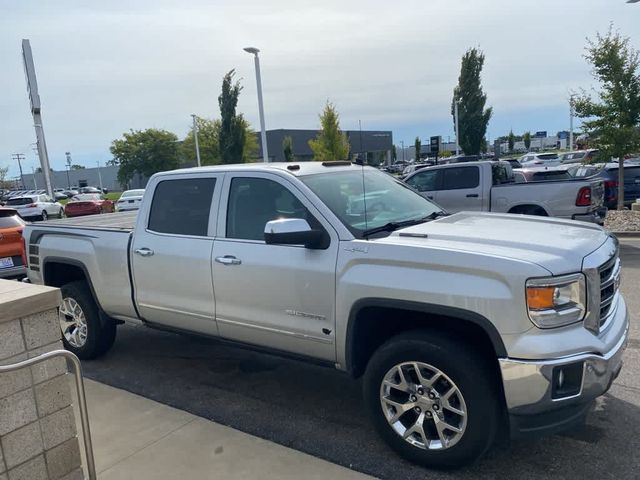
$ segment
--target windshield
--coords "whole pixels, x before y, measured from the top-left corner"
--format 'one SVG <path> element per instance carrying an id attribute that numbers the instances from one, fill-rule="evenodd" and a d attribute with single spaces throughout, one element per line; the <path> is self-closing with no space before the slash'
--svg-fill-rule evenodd
<path id="1" fill-rule="evenodd" d="M 356 238 L 364 238 L 363 232 L 389 224 L 424 218 L 432 214 L 442 211 L 440 207 L 430 202 L 408 187 L 387 174 L 376 170 L 367 168 L 362 171 L 356 170 L 308 175 L 300 178 L 328 207 L 353 234 Z"/>
<path id="2" fill-rule="evenodd" d="M 90 201 L 97 201 L 101 200 L 101 196 L 98 194 L 82 194 L 74 196 L 71 200 L 71 202 Z"/>
<path id="3" fill-rule="evenodd" d="M 15 198 L 9 199 L 6 203 L 7 206 L 16 206 L 27 205 L 31 204 L 35 202 L 35 199 L 30 197 L 18 197 L 20 198 Z"/>

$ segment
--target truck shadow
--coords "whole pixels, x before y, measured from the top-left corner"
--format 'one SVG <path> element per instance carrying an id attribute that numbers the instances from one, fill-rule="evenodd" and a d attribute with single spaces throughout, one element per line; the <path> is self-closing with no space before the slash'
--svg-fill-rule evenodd
<path id="1" fill-rule="evenodd" d="M 614 386 L 611 392 L 598 400 L 584 427 L 559 435 L 494 447 L 481 461 L 472 467 L 450 472 L 431 471 L 406 462 L 386 447 L 371 428 L 362 407 L 360 383 L 334 370 L 232 347 L 212 341 L 127 326 L 121 326 L 114 349 L 102 359 L 82 363 L 87 377 L 138 394 L 246 432 L 383 479 L 529 479 L 638 478 L 640 465 L 640 407 L 640 393 L 631 387 Z"/>

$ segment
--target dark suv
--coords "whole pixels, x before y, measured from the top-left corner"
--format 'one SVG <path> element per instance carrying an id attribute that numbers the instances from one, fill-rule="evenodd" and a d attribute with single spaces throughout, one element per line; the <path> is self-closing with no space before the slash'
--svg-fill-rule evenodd
<path id="1" fill-rule="evenodd" d="M 607 208 L 611 209 L 616 208 L 618 197 L 618 179 L 619 167 L 618 163 L 608 163 L 590 178 L 601 178 L 604 182 L 605 192 L 604 201 Z M 640 198 L 640 165 L 629 164 L 625 164 L 624 169 L 624 204 L 627 205 L 634 203 L 637 198 Z M 576 176 L 588 176 L 592 172 L 588 169 L 578 170 Z"/>

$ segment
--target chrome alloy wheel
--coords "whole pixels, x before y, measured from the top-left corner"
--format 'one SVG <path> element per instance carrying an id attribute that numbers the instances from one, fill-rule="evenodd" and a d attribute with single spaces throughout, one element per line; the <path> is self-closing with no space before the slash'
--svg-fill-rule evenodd
<path id="1" fill-rule="evenodd" d="M 85 345 L 87 337 L 87 325 L 84 313 L 77 301 L 70 297 L 63 299 L 59 309 L 59 320 L 62 333 L 67 343 L 76 348 L 80 348 Z"/>
<path id="2" fill-rule="evenodd" d="M 464 434 L 467 424 L 467 408 L 460 390 L 450 378 L 437 368 L 423 362 L 404 362 L 393 367 L 385 374 L 380 390 L 380 400 L 383 412 L 389 424 L 397 434 L 413 446 L 428 450 L 442 450 L 452 447 L 460 441 Z"/>

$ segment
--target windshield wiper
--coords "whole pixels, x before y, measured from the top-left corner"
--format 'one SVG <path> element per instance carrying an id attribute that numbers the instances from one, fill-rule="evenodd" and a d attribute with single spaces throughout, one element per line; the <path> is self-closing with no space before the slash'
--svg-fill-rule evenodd
<path id="1" fill-rule="evenodd" d="M 362 233 L 362 235 L 365 239 L 371 235 L 382 232 L 392 232 L 398 229 L 426 222 L 432 220 L 439 217 L 449 215 L 443 211 L 437 211 L 430 214 L 424 217 L 404 221 L 396 222 L 390 222 L 384 225 L 377 227 L 365 230 Z"/>

